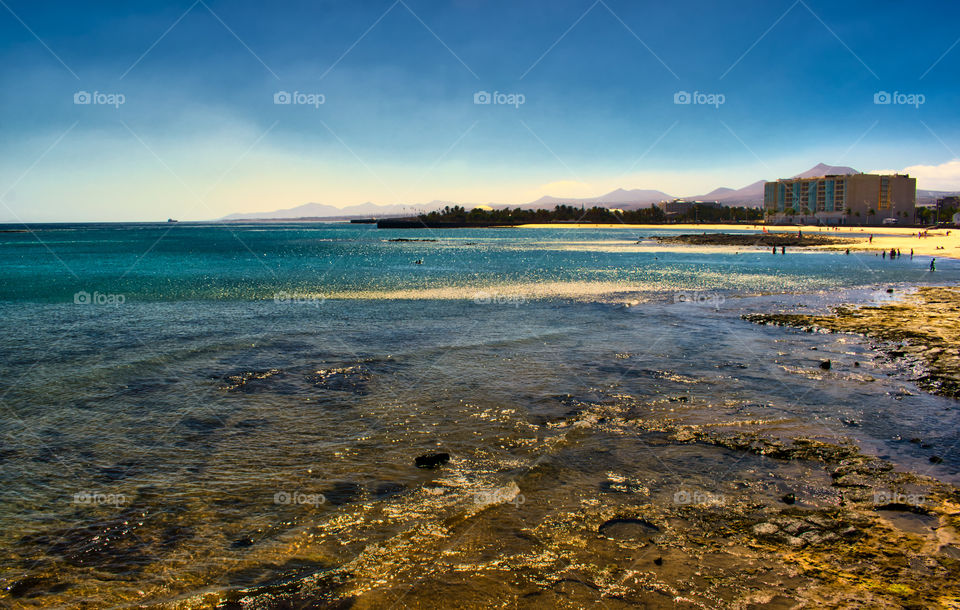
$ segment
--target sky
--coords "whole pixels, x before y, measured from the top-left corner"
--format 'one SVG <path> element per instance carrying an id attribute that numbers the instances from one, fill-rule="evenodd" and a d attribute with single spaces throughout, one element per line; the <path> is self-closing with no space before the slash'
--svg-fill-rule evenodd
<path id="1" fill-rule="evenodd" d="M 960 4 L 948 2 L 781 0 L 656 2 L 616 0 L 488 1 L 474 0 L 292 1 L 204 0 L 71 2 L 0 0 L 0 222 L 203 220 L 238 212 L 266 211 L 314 202 L 342 207 L 367 202 L 412 205 L 438 200 L 480 204 L 529 202 L 543 195 L 588 197 L 619 188 L 650 188 L 681 197 L 793 175 L 821 162 L 869 171 L 908 171 L 923 189 L 960 190 L 960 31 Z"/>

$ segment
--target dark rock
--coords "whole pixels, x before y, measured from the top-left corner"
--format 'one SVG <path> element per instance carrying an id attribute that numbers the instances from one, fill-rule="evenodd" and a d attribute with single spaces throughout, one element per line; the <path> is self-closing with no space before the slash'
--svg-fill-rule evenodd
<path id="1" fill-rule="evenodd" d="M 796 501 L 796 497 L 794 493 L 788 493 L 781 498 L 781 501 L 789 505 L 793 505 Z"/>
<path id="2" fill-rule="evenodd" d="M 860 367 L 860 363 L 856 361 L 853 364 L 854 367 L 858 368 Z"/>
<path id="3" fill-rule="evenodd" d="M 929 461 L 931 463 L 935 464 L 939 464 L 943 462 L 943 460 L 941 457 L 934 455 L 935 456 L 930 456 Z"/>
<path id="4" fill-rule="evenodd" d="M 329 504 L 337 506 L 353 502 L 361 498 L 364 492 L 364 486 L 356 482 L 344 481 L 339 481 L 334 483 L 332 488 L 324 492 L 324 497 Z"/>
<path id="5" fill-rule="evenodd" d="M 244 536 L 232 542 L 230 546 L 235 549 L 242 548 L 247 548 L 253 546 L 254 542 L 252 538 Z"/>
<path id="6" fill-rule="evenodd" d="M 831 360 L 827 359 L 828 360 L 821 361 L 819 364 L 819 368 L 823 369 L 824 370 L 830 370 L 832 365 Z"/>
<path id="7" fill-rule="evenodd" d="M 450 459 L 449 453 L 431 453 L 420 456 L 415 459 L 415 463 L 418 468 L 433 468 L 447 463 Z"/>
<path id="8" fill-rule="evenodd" d="M 383 482 L 376 485 L 372 492 L 375 497 L 380 498 L 385 498 L 405 492 L 406 488 L 402 483 L 390 482 Z"/>
<path id="9" fill-rule="evenodd" d="M 11 597 L 17 598 L 22 597 L 33 590 L 42 586 L 46 588 L 48 579 L 38 576 L 31 575 L 17 580 L 4 588 Z"/>
<path id="10" fill-rule="evenodd" d="M 654 564 L 659 566 L 663 564 L 663 560 L 662 557 L 658 557 L 654 559 Z"/>

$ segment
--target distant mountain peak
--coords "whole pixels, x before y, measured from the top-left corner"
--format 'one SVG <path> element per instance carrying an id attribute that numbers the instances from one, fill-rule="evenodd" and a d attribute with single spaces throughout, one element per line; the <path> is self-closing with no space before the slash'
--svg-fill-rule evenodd
<path id="1" fill-rule="evenodd" d="M 822 163 L 818 164 L 806 171 L 796 175 L 792 178 L 810 178 L 828 175 L 847 175 L 861 173 L 857 170 L 846 166 L 833 166 Z"/>
<path id="2" fill-rule="evenodd" d="M 457 205 L 470 209 L 474 204 L 435 200 L 427 203 L 399 205 L 379 205 L 368 202 L 341 208 L 315 203 L 269 212 L 234 214 L 227 216 L 222 220 L 284 218 L 338 218 L 364 216 L 409 215 Z M 550 208 L 561 204 L 590 207 L 595 206 L 634 209 L 651 206 L 660 201 L 676 199 L 674 195 L 652 189 L 632 189 L 618 188 L 603 195 L 580 198 L 544 195 L 535 201 L 523 204 L 488 204 L 495 209 L 519 207 L 526 209 Z M 719 187 L 703 195 L 689 196 L 684 199 L 698 201 L 716 201 L 726 205 L 755 207 L 762 205 L 765 180 L 759 180 L 738 189 Z M 834 166 L 820 163 L 792 178 L 809 178 L 830 175 L 847 175 L 861 173 L 855 169 L 845 166 Z"/>

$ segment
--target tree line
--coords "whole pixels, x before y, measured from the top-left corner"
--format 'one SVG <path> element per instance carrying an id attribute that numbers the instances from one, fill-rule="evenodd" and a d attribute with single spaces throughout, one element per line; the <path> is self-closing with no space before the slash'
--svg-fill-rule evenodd
<path id="1" fill-rule="evenodd" d="M 474 208 L 469 211 L 459 205 L 419 215 L 419 218 L 427 222 L 451 222 L 482 225 L 499 224 L 526 224 L 560 222 L 572 222 L 614 224 L 656 224 L 700 222 L 752 222 L 763 220 L 763 209 L 757 208 L 718 206 L 694 204 L 687 213 L 666 215 L 660 207 L 654 206 L 633 210 L 614 210 L 597 206 L 588 208 L 557 204 L 552 210 L 542 209 L 535 210 L 516 208 L 492 209 Z"/>

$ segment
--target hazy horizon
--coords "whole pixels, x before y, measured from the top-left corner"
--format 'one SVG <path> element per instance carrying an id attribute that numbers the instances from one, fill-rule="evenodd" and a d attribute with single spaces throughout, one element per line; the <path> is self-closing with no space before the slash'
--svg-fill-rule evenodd
<path id="1" fill-rule="evenodd" d="M 133 6 L 117 2 L 84 7 L 59 2 L 41 7 L 17 0 L 0 5 L 0 56 L 10 68 L 2 75 L 0 166 L 0 222 L 202 219 L 294 207 L 313 202 L 340 208 L 370 202 L 380 205 L 416 205 L 435 200 L 477 204 L 520 204 L 544 197 L 592 198 L 616 189 L 654 189 L 681 196 L 701 195 L 721 186 L 737 189 L 759 180 L 790 176 L 820 162 L 853 167 L 863 172 L 896 171 L 915 175 L 922 190 L 960 190 L 960 157 L 951 143 L 960 135 L 953 113 L 960 96 L 952 77 L 960 61 L 953 21 L 960 7 L 936 5 L 903 8 L 856 1 L 840 7 L 823 1 L 741 2 L 720 7 L 702 1 L 650 7 L 603 0 L 519 6 L 464 0 L 445 6 L 402 0 L 344 5 L 294 2 L 265 11 L 254 2 L 193 1 Z"/>

